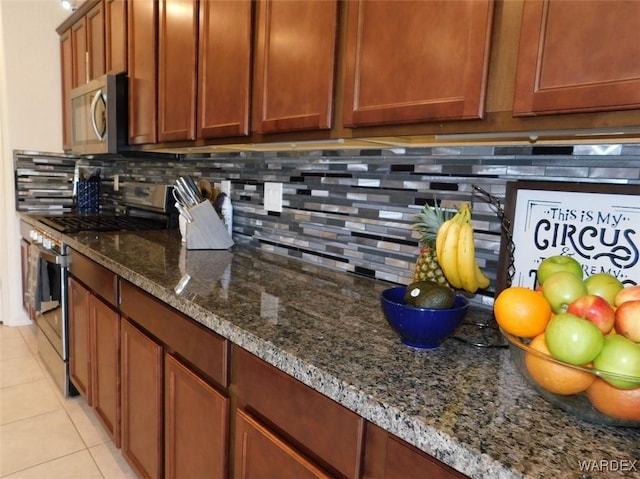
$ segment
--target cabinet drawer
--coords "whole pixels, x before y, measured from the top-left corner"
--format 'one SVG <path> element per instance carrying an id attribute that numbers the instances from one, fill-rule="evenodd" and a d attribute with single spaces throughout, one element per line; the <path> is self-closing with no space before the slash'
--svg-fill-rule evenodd
<path id="1" fill-rule="evenodd" d="M 201 325 L 190 319 L 128 282 L 121 280 L 120 287 L 120 311 L 160 341 L 168 348 L 169 352 L 173 352 L 198 370 L 208 378 L 224 388 L 228 386 L 228 352 L 229 348 L 227 340 L 219 336 Z"/>
<path id="2" fill-rule="evenodd" d="M 113 306 L 117 305 L 117 275 L 76 251 L 70 250 L 70 263 L 69 270 L 72 275 L 87 286 L 95 295 L 99 296 L 109 304 Z"/>
<path id="3" fill-rule="evenodd" d="M 364 420 L 354 413 L 239 347 L 234 347 L 233 365 L 234 369 L 232 381 L 238 397 L 239 406 L 255 412 L 322 466 L 336 471 L 342 476 L 351 478 L 359 477 L 363 436 Z"/>

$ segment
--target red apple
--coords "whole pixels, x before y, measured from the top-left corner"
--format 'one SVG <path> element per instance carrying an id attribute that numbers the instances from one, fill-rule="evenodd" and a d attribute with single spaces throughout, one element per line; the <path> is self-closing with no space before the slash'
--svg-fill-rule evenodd
<path id="1" fill-rule="evenodd" d="M 610 273 L 602 272 L 590 276 L 585 279 L 585 283 L 589 294 L 599 296 L 608 301 L 610 305 L 615 306 L 615 298 L 618 292 L 622 290 L 624 287 L 623 283 L 616 277 Z"/>
<path id="2" fill-rule="evenodd" d="M 640 285 L 635 285 L 631 286 L 628 286 L 618 292 L 615 297 L 615 306 L 619 306 L 627 301 L 636 300 L 640 300 Z"/>
<path id="3" fill-rule="evenodd" d="M 608 301 L 601 297 L 593 294 L 588 294 L 573 301 L 568 307 L 567 312 L 586 319 L 593 323 L 605 334 L 609 333 L 614 326 L 615 318 L 615 311 Z"/>
<path id="4" fill-rule="evenodd" d="M 615 329 L 618 335 L 622 335 L 634 342 L 639 343 L 640 341 L 640 300 L 629 300 L 621 304 L 615 311 Z"/>
<path id="5" fill-rule="evenodd" d="M 538 283 L 543 285 L 547 278 L 552 274 L 559 271 L 567 271 L 574 274 L 582 280 L 583 278 L 583 270 L 581 265 L 575 258 L 562 255 L 555 255 L 546 258 L 541 262 L 537 269 L 537 279 Z"/>

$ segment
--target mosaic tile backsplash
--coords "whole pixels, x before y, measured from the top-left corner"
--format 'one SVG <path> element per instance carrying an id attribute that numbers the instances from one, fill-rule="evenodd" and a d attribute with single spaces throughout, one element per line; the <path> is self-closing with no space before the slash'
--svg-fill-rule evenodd
<path id="1" fill-rule="evenodd" d="M 487 305 L 492 303 L 499 258 L 501 227 L 497 211 L 474 186 L 481 188 L 503 202 L 507 183 L 516 179 L 640 184 L 640 145 L 601 145 L 597 146 L 486 146 L 403 148 L 379 150 L 358 150 L 219 153 L 194 156 L 165 155 L 161 158 L 121 158 L 94 160 L 82 159 L 81 164 L 101 166 L 106 187 L 117 173 L 119 181 L 173 182 L 176 177 L 186 174 L 206 178 L 219 185 L 221 180 L 231 180 L 231 197 L 234 208 L 234 238 L 239 242 L 250 243 L 264 250 L 351 273 L 405 285 L 412 280 L 414 263 L 419 252 L 418 235 L 411 229 L 417 214 L 426 202 L 452 207 L 468 201 L 472 203 L 477 255 L 481 266 L 492 279 L 492 286 L 472 299 L 475 303 Z M 283 213 L 268 213 L 263 208 L 264 182 L 283 182 Z M 116 203 L 118 193 L 111 193 Z"/>

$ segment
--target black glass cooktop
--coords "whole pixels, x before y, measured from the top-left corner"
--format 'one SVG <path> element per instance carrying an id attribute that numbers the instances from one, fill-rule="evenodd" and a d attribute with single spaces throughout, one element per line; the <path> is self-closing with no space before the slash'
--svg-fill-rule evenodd
<path id="1" fill-rule="evenodd" d="M 164 219 L 133 216 L 129 215 L 91 214 L 66 214 L 62 215 L 38 216 L 37 219 L 48 226 L 60 232 L 69 234 L 74 233 L 95 231 L 96 232 L 131 231 L 136 231 L 166 229 L 169 226 L 168 219 Z"/>

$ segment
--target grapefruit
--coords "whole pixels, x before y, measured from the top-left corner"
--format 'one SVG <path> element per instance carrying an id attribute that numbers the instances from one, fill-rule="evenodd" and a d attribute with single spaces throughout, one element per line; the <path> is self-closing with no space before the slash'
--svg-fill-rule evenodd
<path id="1" fill-rule="evenodd" d="M 640 421 L 640 388 L 630 389 L 625 390 L 616 388 L 598 377 L 587 390 L 587 396 L 591 403 L 597 410 L 606 415 L 613 418 L 632 421 Z"/>
<path id="2" fill-rule="evenodd" d="M 563 365 L 530 352 L 526 352 L 525 357 L 525 364 L 531 377 L 539 386 L 552 393 L 562 395 L 569 395 L 579 393 L 588 389 L 597 377 L 589 372 L 583 371 L 573 367 Z M 551 356 L 545 340 L 545 332 L 535 337 L 529 345 L 533 349 L 546 355 Z"/>

